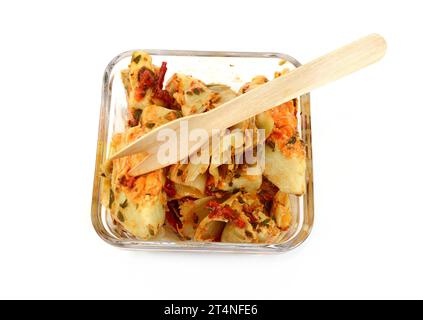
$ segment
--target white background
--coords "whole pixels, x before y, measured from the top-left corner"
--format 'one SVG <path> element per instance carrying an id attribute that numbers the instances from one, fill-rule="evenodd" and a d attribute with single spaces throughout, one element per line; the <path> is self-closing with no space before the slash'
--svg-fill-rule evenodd
<path id="1" fill-rule="evenodd" d="M 68 1 L 12 1 L 0 3 L 0 135 L 1 139 L 0 218 L 0 298 L 240 298 L 423 298 L 423 287 L 422 132 L 422 104 L 423 66 L 421 1 L 216 1 L 139 1 Z M 137 48 L 255 51 L 280 51 L 288 53 L 304 62 L 374 31 L 386 36 L 389 47 L 385 59 L 376 65 L 312 93 L 312 118 L 314 153 L 316 222 L 311 236 L 299 249 L 283 255 L 240 255 L 132 252 L 116 249 L 102 242 L 90 224 L 90 207 L 103 69 L 112 58 L 122 51 Z"/>

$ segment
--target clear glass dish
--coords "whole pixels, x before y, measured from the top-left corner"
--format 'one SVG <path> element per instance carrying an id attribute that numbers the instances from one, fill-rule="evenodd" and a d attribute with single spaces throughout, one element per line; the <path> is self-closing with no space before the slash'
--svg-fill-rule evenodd
<path id="1" fill-rule="evenodd" d="M 132 51 L 127 51 L 115 57 L 106 68 L 103 78 L 101 107 L 94 179 L 91 216 L 94 229 L 103 240 L 112 245 L 129 249 L 195 251 L 234 252 L 255 252 L 259 253 L 274 252 L 284 252 L 299 246 L 309 235 L 313 225 L 314 216 L 313 193 L 313 179 L 310 104 L 310 98 L 309 94 L 298 97 L 299 107 L 299 132 L 306 146 L 306 190 L 303 196 L 291 196 L 291 201 L 294 221 L 287 235 L 281 243 L 263 244 L 225 243 L 182 241 L 165 231 L 154 240 L 144 241 L 135 239 L 117 229 L 108 217 L 107 211 L 100 203 L 100 166 L 106 159 L 111 138 L 113 134 L 124 130 L 127 104 L 124 88 L 121 81 L 120 74 L 121 70 L 127 67 L 130 61 Z M 299 62 L 288 55 L 279 53 L 188 51 L 144 50 L 153 56 L 153 62 L 159 66 L 163 60 L 168 62 L 168 76 L 176 72 L 180 72 L 191 75 L 207 83 L 222 83 L 230 86 L 237 91 L 244 83 L 250 81 L 255 75 L 264 75 L 272 80 L 275 71 L 288 67 L 293 68 L 300 66 Z M 286 62 L 282 68 L 279 64 L 282 58 Z"/>

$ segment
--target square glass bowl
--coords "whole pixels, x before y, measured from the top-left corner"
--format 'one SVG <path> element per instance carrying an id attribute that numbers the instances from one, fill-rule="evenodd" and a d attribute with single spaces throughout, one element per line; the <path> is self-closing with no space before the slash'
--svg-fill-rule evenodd
<path id="1" fill-rule="evenodd" d="M 166 229 L 155 239 L 146 241 L 135 239 L 121 230 L 110 219 L 107 209 L 100 204 L 101 185 L 100 180 L 100 172 L 101 164 L 106 160 L 109 150 L 109 145 L 112 135 L 125 129 L 127 103 L 124 89 L 120 76 L 120 72 L 127 67 L 130 62 L 132 51 L 127 51 L 115 57 L 108 65 L 103 76 L 102 95 L 92 201 L 92 209 L 91 214 L 93 226 L 100 237 L 109 244 L 119 247 L 130 249 L 229 252 L 256 252 L 260 253 L 273 252 L 283 252 L 294 248 L 301 244 L 310 234 L 313 224 L 314 217 L 313 194 L 313 178 L 310 109 L 310 95 L 306 94 L 298 98 L 299 107 L 298 128 L 306 147 L 306 188 L 303 196 L 290 196 L 293 216 L 293 222 L 288 233 L 280 243 L 264 244 L 227 243 L 183 241 Z M 230 86 L 236 91 L 246 82 L 250 81 L 255 75 L 263 75 L 272 80 L 275 72 L 287 68 L 294 68 L 300 66 L 299 62 L 288 55 L 279 53 L 186 51 L 150 50 L 142 50 L 152 55 L 154 65 L 160 65 L 162 61 L 166 61 L 168 68 L 167 77 L 177 72 L 191 75 L 207 83 L 222 83 Z M 282 66 L 278 65 L 281 59 L 287 62 Z"/>

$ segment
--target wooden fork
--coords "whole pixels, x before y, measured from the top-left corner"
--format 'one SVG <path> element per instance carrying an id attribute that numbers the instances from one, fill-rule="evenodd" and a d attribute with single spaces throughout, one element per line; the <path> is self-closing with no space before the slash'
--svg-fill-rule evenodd
<path id="1" fill-rule="evenodd" d="M 193 115 L 177 119 L 151 131 L 117 152 L 109 160 L 140 153 L 144 154 L 143 160 L 128 173 L 134 176 L 141 175 L 172 164 L 160 161 L 156 155 L 158 150 L 163 143 L 157 140 L 159 132 L 164 129 L 174 130 L 178 138 L 181 121 L 187 121 L 190 130 L 198 128 L 205 129 L 210 136 L 213 129 L 223 130 L 258 114 L 306 93 L 314 89 L 350 74 L 380 60 L 384 55 L 387 47 L 385 39 L 377 34 L 371 34 L 303 65 L 284 76 L 277 78 L 230 101 L 205 113 Z M 187 158 L 195 142 L 190 142 L 184 152 L 178 152 L 177 161 Z"/>

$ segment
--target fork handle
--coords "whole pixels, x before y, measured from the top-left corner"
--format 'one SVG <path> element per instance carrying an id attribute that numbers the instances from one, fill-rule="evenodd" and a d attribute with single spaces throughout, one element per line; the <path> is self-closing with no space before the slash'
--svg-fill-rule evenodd
<path id="1" fill-rule="evenodd" d="M 371 34 L 307 63 L 290 72 L 286 75 L 275 79 L 253 90 L 248 92 L 205 114 L 204 121 L 201 125 L 208 128 L 226 128 L 234 125 L 248 118 L 309 92 L 314 89 L 348 75 L 378 61 L 384 56 L 387 46 L 386 42 L 383 37 L 377 34 Z"/>

